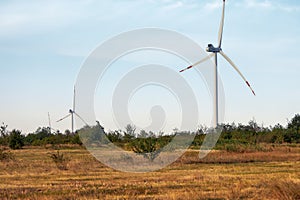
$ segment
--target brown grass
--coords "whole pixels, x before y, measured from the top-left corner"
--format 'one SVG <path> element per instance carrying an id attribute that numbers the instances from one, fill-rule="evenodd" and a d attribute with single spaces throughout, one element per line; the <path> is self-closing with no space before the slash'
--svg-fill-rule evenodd
<path id="1" fill-rule="evenodd" d="M 169 200 L 176 199 L 182 199 L 186 200 L 193 199 L 300 199 L 299 193 L 300 189 L 300 146 L 289 147 L 283 145 L 273 147 L 272 151 L 265 152 L 231 153 L 220 151 L 214 151 L 202 160 L 197 159 L 198 151 L 190 150 L 176 162 L 166 168 L 156 172 L 144 173 L 125 173 L 113 170 L 103 165 L 92 157 L 87 150 L 75 147 L 59 150 L 70 159 L 67 165 L 67 170 L 59 170 L 49 155 L 57 150 L 38 148 L 30 148 L 12 151 L 15 159 L 9 162 L 0 162 L 0 199 L 165 199 Z"/>

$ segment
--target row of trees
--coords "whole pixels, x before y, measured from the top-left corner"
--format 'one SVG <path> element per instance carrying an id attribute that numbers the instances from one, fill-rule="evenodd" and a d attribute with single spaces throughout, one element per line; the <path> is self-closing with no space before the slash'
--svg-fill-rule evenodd
<path id="1" fill-rule="evenodd" d="M 105 134 L 104 129 L 98 122 L 97 125 L 90 127 L 85 127 L 79 130 L 74 134 L 67 130 L 64 134 L 59 132 L 53 133 L 51 132 L 50 128 L 39 128 L 33 133 L 24 135 L 18 130 L 7 131 L 7 125 L 3 124 L 0 128 L 0 146 L 8 146 L 13 149 L 17 149 L 21 148 L 25 145 L 35 145 L 37 146 L 51 144 L 83 144 L 104 144 L 110 141 L 123 148 L 134 151 L 138 153 L 150 152 L 160 148 L 169 143 L 175 135 L 182 134 L 194 134 L 195 136 L 192 146 L 197 147 L 201 145 L 205 136 L 208 132 L 209 128 L 202 126 L 195 132 L 181 132 L 176 129 L 170 134 L 148 132 L 141 130 L 138 134 L 134 125 L 127 125 L 124 131 L 120 130 L 110 131 Z M 259 126 L 253 119 L 246 125 L 233 123 L 220 125 L 222 129 L 222 134 L 218 141 L 218 145 L 232 143 L 247 144 L 270 143 L 300 143 L 300 115 L 296 114 L 288 123 L 286 127 L 278 124 L 273 127 L 267 127 Z"/>
<path id="2" fill-rule="evenodd" d="M 12 131 L 8 131 L 8 126 L 4 124 L 0 127 L 0 146 L 8 146 L 12 149 L 21 149 L 24 145 L 31 146 L 41 146 L 49 144 L 55 145 L 56 144 L 82 144 L 78 134 L 79 133 L 73 134 L 68 130 L 65 131 L 65 133 L 55 132 L 57 133 L 52 133 L 48 127 L 38 128 L 34 133 L 30 133 L 26 135 L 23 135 L 20 130 L 13 129 Z"/>

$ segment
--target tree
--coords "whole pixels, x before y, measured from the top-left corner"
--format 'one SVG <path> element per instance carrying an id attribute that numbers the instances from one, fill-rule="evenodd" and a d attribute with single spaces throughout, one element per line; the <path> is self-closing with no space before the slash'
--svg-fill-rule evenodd
<path id="1" fill-rule="evenodd" d="M 148 134 L 145 130 L 141 130 L 139 134 L 138 135 L 139 138 L 145 138 L 149 135 Z"/>
<path id="2" fill-rule="evenodd" d="M 105 144 L 109 143 L 109 141 L 105 134 L 104 129 L 101 125 L 97 123 L 97 125 L 93 126 L 86 126 L 82 128 L 78 131 L 78 133 L 83 144 L 88 145 L 96 145 Z"/>
<path id="3" fill-rule="evenodd" d="M 152 161 L 159 155 L 162 149 L 160 149 L 160 145 L 157 138 L 152 137 L 149 137 L 145 138 L 137 138 L 130 143 L 131 149 L 136 153 L 143 155 L 143 157 Z"/>
<path id="4" fill-rule="evenodd" d="M 113 131 L 110 131 L 110 132 L 106 134 L 107 138 L 113 143 L 117 142 L 121 142 L 122 138 L 121 130 L 117 130 Z"/>
<path id="5" fill-rule="evenodd" d="M 123 138 L 125 142 L 128 142 L 134 138 L 135 136 L 136 127 L 134 125 L 128 124 L 125 128 L 124 136 Z"/>
<path id="6" fill-rule="evenodd" d="M 248 125 L 251 131 L 251 128 L 253 132 L 258 132 L 260 128 L 255 120 L 256 119 L 253 119 L 248 122 Z"/>
<path id="7" fill-rule="evenodd" d="M 22 134 L 21 136 L 21 131 L 15 129 L 10 133 L 9 140 L 9 147 L 12 149 L 21 149 L 24 145 L 24 138 L 25 138 Z"/>
<path id="8" fill-rule="evenodd" d="M 78 133 L 79 132 L 75 133 L 75 134 L 71 139 L 71 143 L 73 144 L 77 144 L 82 145 L 82 140 L 81 142 L 80 137 Z"/>
<path id="9" fill-rule="evenodd" d="M 276 124 L 272 129 L 271 127 L 272 135 L 271 142 L 274 143 L 278 143 L 280 144 L 284 142 L 284 140 L 285 130 L 283 126 L 279 124 Z"/>
<path id="10" fill-rule="evenodd" d="M 65 130 L 64 134 L 68 136 L 70 136 L 72 134 L 70 130 L 68 129 L 66 130 Z"/>
<path id="11" fill-rule="evenodd" d="M 133 125 L 129 124 L 124 128 L 126 129 L 126 133 L 124 133 L 131 136 L 135 136 L 136 127 Z"/>
<path id="12" fill-rule="evenodd" d="M 44 145 L 48 143 L 54 143 L 49 140 L 53 140 L 54 139 L 50 137 L 53 136 L 51 132 L 50 132 L 48 127 L 40 127 L 33 133 L 31 133 L 27 135 L 24 139 L 25 146 L 26 145 Z"/>
<path id="13" fill-rule="evenodd" d="M 292 143 L 297 142 L 295 143 L 300 142 L 300 136 L 299 132 L 300 126 L 300 115 L 298 114 L 296 114 L 288 123 L 288 128 L 287 126 L 286 134 L 284 136 L 284 141 L 287 142 Z"/>
<path id="14" fill-rule="evenodd" d="M 298 114 L 296 114 L 288 124 L 288 129 L 292 129 L 296 130 L 296 133 L 299 134 L 300 124 L 300 115 Z"/>
<path id="15" fill-rule="evenodd" d="M 3 122 L 1 127 L 0 125 L 0 129 L 1 137 L 7 137 L 8 136 L 8 132 L 7 129 L 8 125 L 5 125 Z"/>
<path id="16" fill-rule="evenodd" d="M 8 125 L 5 125 L 3 122 L 2 125 L 0 127 L 0 135 L 1 133 L 0 138 L 0 145 L 7 145 L 8 143 L 8 138 L 9 134 L 7 129 Z"/>

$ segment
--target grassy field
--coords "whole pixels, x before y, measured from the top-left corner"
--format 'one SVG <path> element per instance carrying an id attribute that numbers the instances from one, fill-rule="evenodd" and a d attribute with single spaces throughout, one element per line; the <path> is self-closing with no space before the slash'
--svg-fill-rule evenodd
<path id="1" fill-rule="evenodd" d="M 300 145 L 289 145 L 268 146 L 267 151 L 234 152 L 218 151 L 211 152 L 204 160 L 197 159 L 198 151 L 190 150 L 186 153 L 176 162 L 166 168 L 159 171 L 148 173 L 126 173 L 113 170 L 103 165 L 92 157 L 87 150 L 76 146 L 62 147 L 60 151 L 67 159 L 60 170 L 49 155 L 55 154 L 56 150 L 49 148 L 27 147 L 21 150 L 11 151 L 14 160 L 1 160 L 0 165 L 0 199 L 186 199 L 300 199 Z"/>

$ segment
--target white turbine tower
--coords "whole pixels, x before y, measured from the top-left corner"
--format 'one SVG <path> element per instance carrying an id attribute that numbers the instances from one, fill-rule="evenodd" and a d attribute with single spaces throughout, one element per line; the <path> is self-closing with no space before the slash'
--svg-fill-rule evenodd
<path id="1" fill-rule="evenodd" d="M 50 134 L 52 129 L 51 124 L 50 113 L 48 111 L 48 120 L 50 132 Z"/>
<path id="2" fill-rule="evenodd" d="M 251 87 L 249 83 L 237 67 L 233 62 L 223 51 L 221 47 L 222 43 L 223 31 L 224 24 L 225 4 L 225 0 L 223 0 L 223 5 L 222 16 L 219 30 L 218 39 L 218 47 L 214 47 L 212 44 L 208 44 L 208 46 L 205 50 L 210 53 L 207 57 L 182 70 L 179 71 L 182 72 L 202 63 L 207 60 L 213 57 L 215 58 L 215 62 L 214 79 L 215 83 L 214 100 L 214 113 L 215 111 L 214 118 L 215 125 L 217 128 L 218 124 L 218 75 L 218 69 L 217 54 L 220 53 L 231 65 L 237 72 L 245 82 L 255 96 L 255 93 Z"/>
<path id="3" fill-rule="evenodd" d="M 85 123 L 85 125 L 89 125 L 83 120 L 83 118 L 78 115 L 75 111 L 75 95 L 76 95 L 75 91 L 75 87 L 74 85 L 73 101 L 73 108 L 71 109 L 69 109 L 69 114 L 62 118 L 56 121 L 57 122 L 59 122 L 71 116 L 71 133 L 74 134 L 74 115 L 76 115 L 81 121 Z"/>

